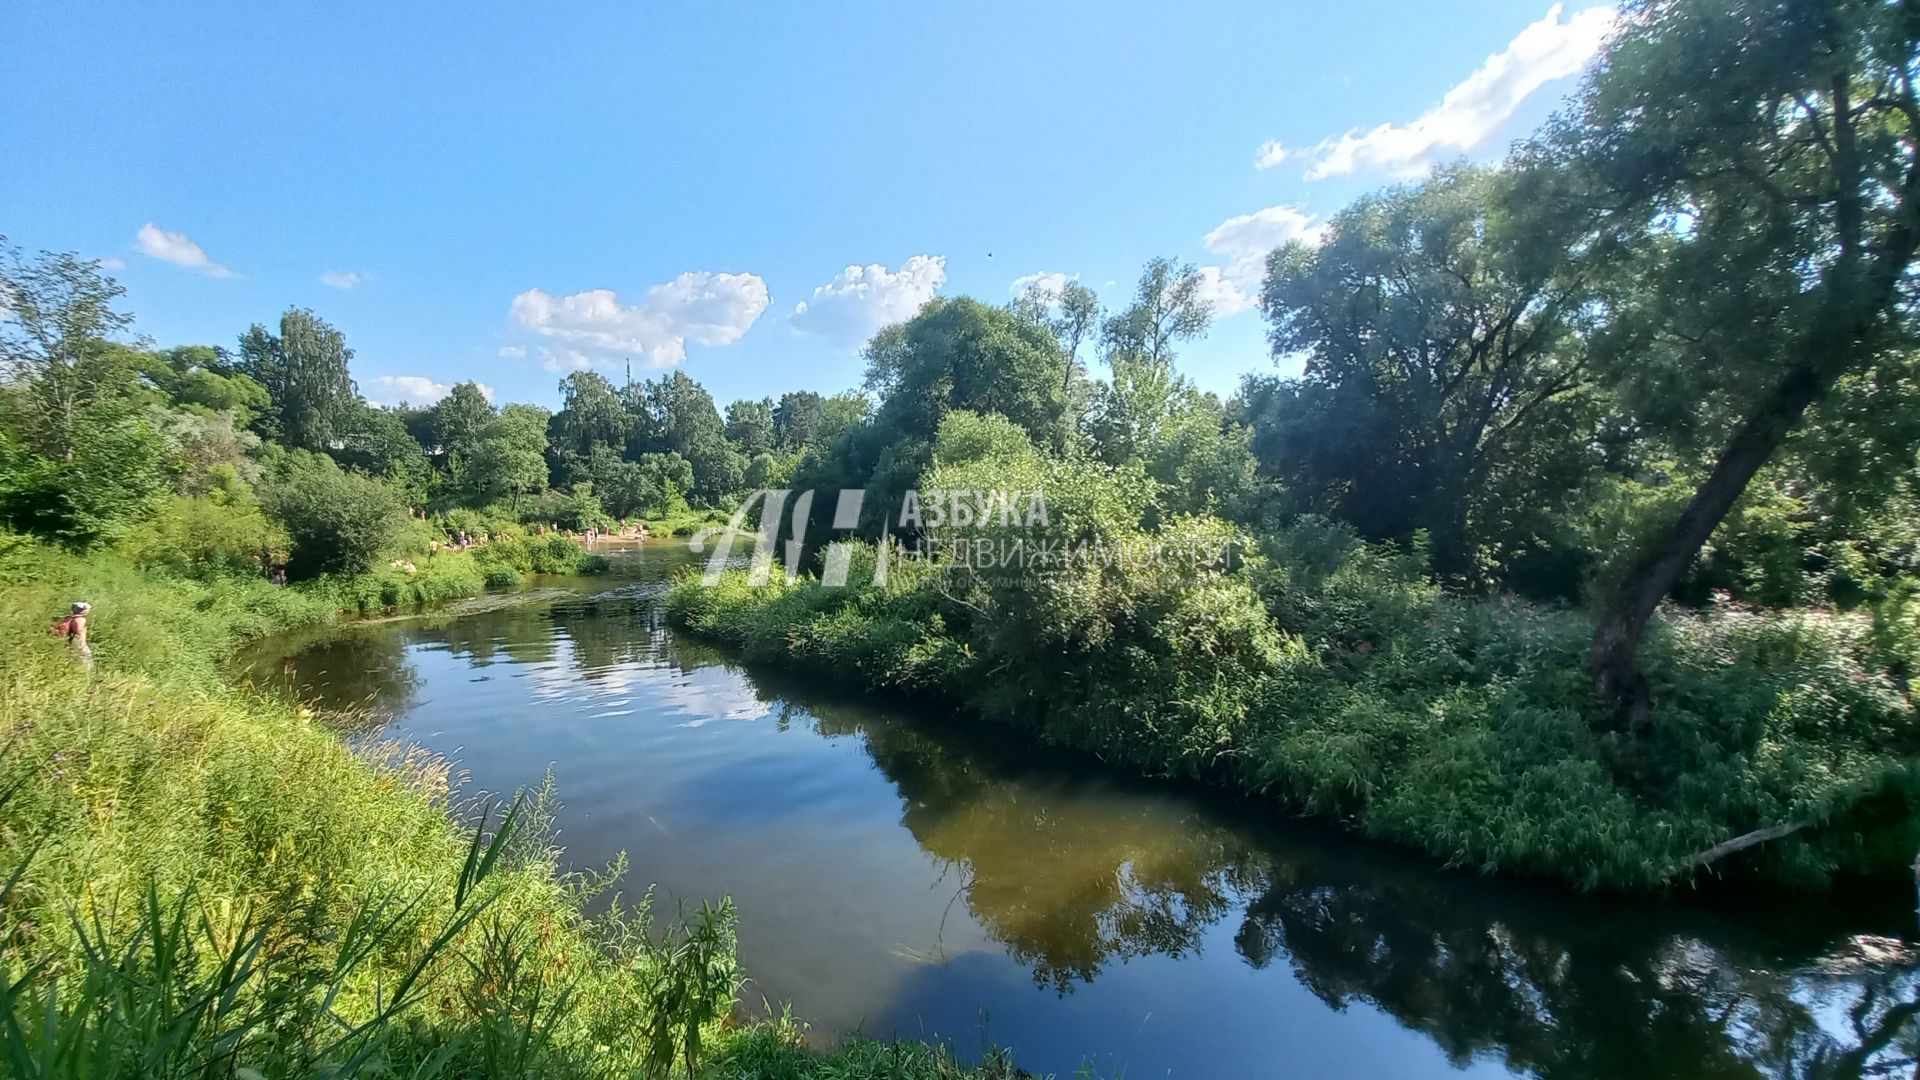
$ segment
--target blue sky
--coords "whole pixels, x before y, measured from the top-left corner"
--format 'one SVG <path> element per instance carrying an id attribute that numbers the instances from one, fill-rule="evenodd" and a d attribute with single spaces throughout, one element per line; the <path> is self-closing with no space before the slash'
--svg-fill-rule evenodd
<path id="1" fill-rule="evenodd" d="M 0 231 L 22 247 L 70 250 L 107 260 L 144 332 L 158 344 L 224 343 L 293 305 L 310 306 L 346 332 L 361 389 L 376 401 L 429 398 L 457 380 L 478 379 L 506 399 L 554 404 L 559 376 L 582 365 L 647 377 L 678 362 L 719 399 L 856 387 L 865 333 L 935 292 L 1005 302 L 1023 275 L 1074 275 L 1118 306 L 1147 258 L 1164 253 L 1206 267 L 1221 315 L 1207 339 L 1185 348 L 1180 367 L 1204 387 L 1229 393 L 1244 371 L 1272 369 L 1259 314 L 1247 308 L 1262 250 L 1314 226 L 1356 196 L 1456 157 L 1496 158 L 1564 99 L 1607 26 L 1608 9 L 1538 1 L 1159 4 L 867 2 L 754 5 L 715 3 L 587 3 L 541 10 L 488 5 L 12 4 L 0 11 Z"/>

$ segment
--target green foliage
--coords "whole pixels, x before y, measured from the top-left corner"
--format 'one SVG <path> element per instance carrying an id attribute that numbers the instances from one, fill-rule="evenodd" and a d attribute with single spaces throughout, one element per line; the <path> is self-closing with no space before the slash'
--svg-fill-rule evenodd
<path id="1" fill-rule="evenodd" d="M 403 415 L 396 411 L 360 404 L 352 410 L 340 435 L 340 446 L 328 451 L 343 467 L 386 481 L 395 494 L 410 506 L 425 503 L 430 479 L 430 463 L 421 446 L 407 428 Z"/>
<path id="2" fill-rule="evenodd" d="M 136 354 L 112 340 L 132 326 L 132 316 L 115 308 L 126 290 L 100 272 L 100 263 L 67 253 L 42 252 L 31 261 L 0 236 L 0 354 L 0 371 L 6 372 L 4 419 L 32 453 L 63 462 L 70 460 L 92 429 L 114 426 L 139 410 Z"/>
<path id="3" fill-rule="evenodd" d="M 441 456 L 471 457 L 478 451 L 483 431 L 496 419 L 496 413 L 485 391 L 472 381 L 464 381 L 454 385 L 448 395 L 435 404 L 428 414 L 429 449 Z"/>
<path id="4" fill-rule="evenodd" d="M 1583 457 L 1579 435 L 1591 423 L 1593 379 L 1578 322 L 1588 298 L 1586 278 L 1561 266 L 1565 225 L 1534 211 L 1501 172 L 1461 167 L 1442 171 L 1429 181 L 1364 197 L 1335 216 L 1324 244 L 1294 241 L 1272 254 L 1262 297 L 1275 357 L 1307 355 L 1304 375 L 1282 383 L 1249 380 L 1242 393 L 1265 469 L 1285 482 L 1295 510 L 1328 514 L 1352 522 L 1371 538 L 1406 540 L 1417 529 L 1429 530 L 1442 570 L 1467 576 L 1534 539 L 1526 529 L 1540 527 L 1540 508 L 1558 506 L 1598 464 Z M 1493 520 L 1516 502 L 1529 502 L 1536 520 Z"/>
<path id="5" fill-rule="evenodd" d="M 144 367 L 143 374 L 177 405 L 207 412 L 229 414 L 237 426 L 244 428 L 271 409 L 272 402 L 266 387 L 238 370 L 232 357 L 221 348 L 210 346 L 181 346 L 154 355 L 153 361 Z"/>
<path id="6" fill-rule="evenodd" d="M 338 330 L 309 310 L 290 307 L 280 319 L 277 335 L 256 323 L 240 338 L 238 371 L 267 389 L 273 407 L 262 423 L 264 432 L 294 448 L 320 452 L 346 431 L 360 400 L 349 371 L 353 353 Z"/>
<path id="7" fill-rule="evenodd" d="M 121 542 L 119 551 L 136 565 L 150 572 L 205 581 L 228 577 L 264 578 L 273 560 L 285 556 L 289 543 L 285 532 L 267 519 L 252 494 L 241 485 L 203 498 L 175 497 L 164 509 Z"/>
<path id="8" fill-rule="evenodd" d="M 497 536 L 489 542 L 471 551 L 472 559 L 490 573 L 499 569 L 544 574 L 577 574 L 597 572 L 606 566 L 603 558 L 587 552 L 578 541 L 566 536 L 548 534 L 540 536 Z"/>
<path id="9" fill-rule="evenodd" d="M 326 456 L 293 450 L 278 461 L 261 500 L 269 516 L 283 528 L 288 538 L 288 573 L 294 578 L 309 578 L 324 574 L 362 574 L 372 569 L 405 520 L 401 505 L 388 488 L 372 479 L 344 471 Z"/>
<path id="10" fill-rule="evenodd" d="M 674 583 L 667 606 L 675 624 L 738 646 L 749 658 L 784 661 L 833 678 L 941 698 L 988 718 L 1150 773 L 1194 776 L 1249 794 L 1264 795 L 1480 871 L 1558 877 L 1584 888 L 1655 889 L 1693 874 L 1692 856 L 1731 836 L 1783 821 L 1816 824 L 1714 870 L 1815 887 L 1842 875 L 1903 873 L 1915 842 L 1920 783 L 1910 765 L 1920 734 L 1905 682 L 1914 657 L 1913 591 L 1894 592 L 1875 615 L 1798 614 L 1784 618 L 1726 604 L 1700 615 L 1671 612 L 1649 644 L 1648 666 L 1664 715 L 1641 764 L 1622 772 L 1616 744 L 1593 734 L 1582 662 L 1592 622 L 1580 613 L 1446 596 L 1431 579 L 1425 549 L 1363 544 L 1349 528 L 1313 519 L 1264 535 L 1256 553 L 1226 524 L 1203 518 L 1173 518 L 1154 537 L 1166 550 L 1211 555 L 1211 559 L 1079 565 L 1000 580 L 959 567 L 894 562 L 885 587 L 872 586 L 873 549 L 855 557 L 848 587 L 828 588 L 811 579 L 752 588 L 741 571 L 706 589 L 692 573 Z M 1137 540 L 1143 480 L 1054 467 L 1001 421 L 955 415 L 942 430 L 926 486 L 1037 476 L 1048 496 L 1049 533 L 1115 549 Z M 928 531 L 929 538 L 998 539 L 1013 533 L 998 526 Z"/>
<path id="11" fill-rule="evenodd" d="M 72 446 L 69 458 L 50 458 L 24 448 L 4 431 L 0 431 L 0 524 L 80 549 L 111 542 L 124 535 L 165 498 L 168 484 L 163 442 L 143 420 L 131 417 L 93 424 Z"/>
<path id="12" fill-rule="evenodd" d="M 482 503 L 504 498 L 517 502 L 522 496 L 544 490 L 548 477 L 545 455 L 549 414 L 535 406 L 515 404 L 508 406 L 480 431 L 477 444 L 468 463 L 467 482 L 475 499 Z"/>

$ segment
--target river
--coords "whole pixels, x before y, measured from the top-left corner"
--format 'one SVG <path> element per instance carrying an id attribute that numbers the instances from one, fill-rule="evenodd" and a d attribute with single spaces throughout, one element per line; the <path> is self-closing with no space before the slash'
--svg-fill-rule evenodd
<path id="1" fill-rule="evenodd" d="M 950 1039 L 964 1054 L 998 1041 L 1027 1069 L 1070 1075 L 1080 1062 L 1129 1077 L 1399 1077 L 1518 1074 L 1551 1077 L 1915 1076 L 1920 1048 L 1911 894 L 1682 903 L 1583 898 L 1542 886 L 1450 874 L 1408 854 L 1183 786 L 1135 779 L 912 704 L 867 700 L 740 664 L 667 628 L 658 601 L 668 575 L 692 557 L 675 543 L 613 550 L 609 575 L 555 580 L 425 616 L 354 623 L 264 643 L 243 662 L 241 677 L 329 707 L 365 709 L 387 720 L 381 735 L 447 755 L 469 774 L 469 793 L 538 786 L 550 768 L 563 804 L 556 819 L 566 866 L 588 869 L 629 853 L 628 895 L 656 883 L 655 912 L 728 894 L 736 900 L 748 1003 L 788 1001 L 821 1039 L 843 1031 Z"/>

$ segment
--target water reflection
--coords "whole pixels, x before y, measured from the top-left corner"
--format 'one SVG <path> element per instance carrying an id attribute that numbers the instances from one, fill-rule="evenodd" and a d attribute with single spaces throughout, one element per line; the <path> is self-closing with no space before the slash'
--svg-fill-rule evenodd
<path id="1" fill-rule="evenodd" d="M 617 843 L 685 895 L 734 891 L 748 914 L 741 943 L 772 996 L 820 1004 L 830 1025 L 959 1037 L 983 1007 L 1031 1068 L 1068 1069 L 1089 1046 L 1108 1046 L 1125 1064 L 1192 1075 L 1407 1073 L 1489 1065 L 1540 1076 L 1913 1076 L 1920 1056 L 1919 990 L 1907 897 L 1849 898 L 1822 910 L 1798 897 L 1776 913 L 1574 898 L 1539 888 L 1438 873 L 1413 858 L 1174 786 L 1129 780 L 1072 757 L 1012 746 L 999 733 L 908 710 L 875 707 L 767 672 L 742 673 L 716 651 L 668 633 L 656 604 L 662 567 L 641 563 L 627 580 L 554 600 L 352 630 L 259 653 L 249 667 L 257 681 L 289 684 L 320 703 L 373 705 L 465 746 L 476 780 L 503 786 L 514 769 L 555 759 L 561 768 L 564 836 L 593 862 Z"/>
<path id="2" fill-rule="evenodd" d="M 1114 962 L 1157 953 L 1176 958 L 1194 951 L 1210 923 L 1235 922 L 1234 949 L 1253 968 L 1286 968 L 1331 1009 L 1367 1002 L 1431 1037 L 1459 1067 L 1491 1054 L 1513 1070 L 1546 1077 L 1649 1075 L 1751 1077 L 1910 1075 L 1920 1059 L 1920 973 L 1907 943 L 1816 919 L 1771 926 L 1750 914 L 1743 920 L 1673 905 L 1567 898 L 1540 887 L 1438 875 L 1411 858 L 1323 835 L 1261 823 L 1257 811 L 1091 779 L 1047 782 L 1086 765 L 1051 759 L 1037 773 L 965 732 L 947 730 L 939 737 L 864 712 L 813 704 L 822 734 L 860 733 L 874 762 L 898 785 L 907 806 L 901 819 L 924 849 L 963 869 L 967 909 L 1040 981 L 1064 993 Z"/>

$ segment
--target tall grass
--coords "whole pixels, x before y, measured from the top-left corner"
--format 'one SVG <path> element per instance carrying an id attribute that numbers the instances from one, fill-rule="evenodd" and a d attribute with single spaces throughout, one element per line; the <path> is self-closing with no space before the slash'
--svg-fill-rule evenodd
<path id="1" fill-rule="evenodd" d="M 657 926 L 645 899 L 632 907 L 611 896 L 591 918 L 587 906 L 619 883 L 625 860 L 599 873 L 561 873 L 551 837 L 552 791 L 490 811 L 449 787 L 449 763 L 404 746 L 357 756 L 324 721 L 298 706 L 232 690 L 220 681 L 218 659 L 235 639 L 331 616 L 343 595 L 389 595 L 370 582 L 338 582 L 332 592 L 229 579 L 204 583 L 145 575 L 111 554 L 80 558 L 28 544 L 0 542 L 0 1057 L 8 1074 L 26 1077 L 594 1077 L 882 1075 L 841 1068 L 867 1050 L 821 1056 L 801 1048 L 790 1026 L 737 1026 L 732 1014 L 738 985 L 731 904 L 707 905 Z M 76 595 L 95 602 L 96 667 L 83 669 L 44 625 Z"/>

